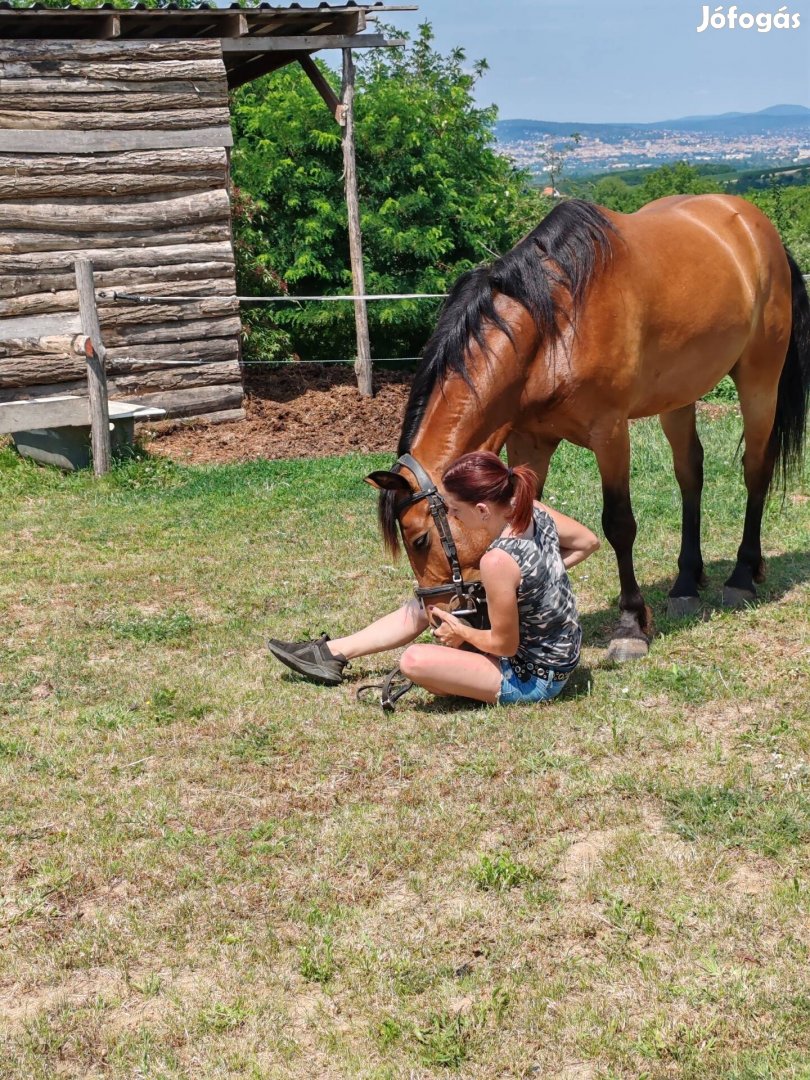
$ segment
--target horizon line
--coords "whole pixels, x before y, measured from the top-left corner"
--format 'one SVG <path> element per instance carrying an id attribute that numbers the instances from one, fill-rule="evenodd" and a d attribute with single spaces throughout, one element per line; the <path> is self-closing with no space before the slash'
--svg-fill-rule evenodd
<path id="1" fill-rule="evenodd" d="M 657 120 L 585 120 L 580 117 L 575 120 L 564 119 L 558 120 L 547 117 L 528 117 L 524 116 L 504 117 L 498 117 L 496 123 L 509 122 L 522 122 L 568 124 L 586 124 L 594 126 L 624 125 L 641 126 L 687 120 L 699 120 L 716 119 L 725 117 L 758 116 L 770 110 L 784 108 L 802 110 L 810 116 L 810 106 L 799 103 L 784 102 L 764 107 L 753 111 L 737 110 L 727 110 L 721 113 L 689 114 L 669 117 Z M 801 115 L 800 111 L 795 115 Z"/>

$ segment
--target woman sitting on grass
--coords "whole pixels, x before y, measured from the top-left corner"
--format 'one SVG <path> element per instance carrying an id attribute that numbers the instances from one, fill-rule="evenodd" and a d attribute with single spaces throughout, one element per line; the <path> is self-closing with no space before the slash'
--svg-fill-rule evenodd
<path id="1" fill-rule="evenodd" d="M 425 611 L 416 599 L 353 635 L 332 641 L 324 634 L 319 640 L 291 644 L 273 640 L 268 643 L 273 655 L 294 670 L 318 681 L 333 684 L 340 682 L 349 659 L 406 645 L 432 624 L 437 644 L 411 644 L 400 658 L 400 670 L 409 679 L 436 695 L 455 695 L 495 704 L 546 701 L 558 696 L 578 663 L 582 636 L 575 602 L 566 570 L 584 560 L 600 546 L 597 537 L 583 525 L 533 500 L 538 478 L 528 466 L 509 468 L 491 452 L 474 452 L 461 457 L 445 471 L 441 481 L 448 514 L 470 529 L 484 530 L 492 540 L 480 562 L 481 580 L 486 593 L 491 629 L 477 630 L 437 606 Z"/>

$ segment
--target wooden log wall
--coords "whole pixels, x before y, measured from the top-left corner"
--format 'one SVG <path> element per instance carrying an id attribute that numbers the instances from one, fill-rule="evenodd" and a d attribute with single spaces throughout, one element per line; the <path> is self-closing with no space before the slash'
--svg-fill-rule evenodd
<path id="1" fill-rule="evenodd" d="M 26 40 L 0 40 L 0 401 L 87 391 L 82 359 L 72 352 L 70 339 L 51 330 L 68 313 L 78 313 L 73 260 L 84 256 L 93 262 L 111 398 L 165 407 L 169 416 L 207 415 L 216 419 L 243 416 L 239 340 L 241 330 L 236 293 L 228 185 L 228 149 L 231 145 L 226 78 L 219 40 Z M 163 297 L 194 295 L 203 298 L 190 303 L 128 304 L 104 299 L 111 290 Z"/>

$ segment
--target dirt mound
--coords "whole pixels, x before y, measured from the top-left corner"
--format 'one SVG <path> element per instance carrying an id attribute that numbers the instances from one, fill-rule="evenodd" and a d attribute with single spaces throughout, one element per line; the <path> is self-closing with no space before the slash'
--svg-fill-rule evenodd
<path id="1" fill-rule="evenodd" d="M 213 425 L 189 421 L 168 421 L 152 426 L 148 443 L 150 451 L 181 461 L 196 464 L 240 462 L 257 458 L 273 459 L 338 455 L 351 452 L 395 452 L 412 376 L 410 372 L 374 371 L 374 397 L 370 399 L 359 395 L 352 367 L 293 364 L 283 367 L 268 366 L 267 370 L 246 369 L 246 421 Z"/>

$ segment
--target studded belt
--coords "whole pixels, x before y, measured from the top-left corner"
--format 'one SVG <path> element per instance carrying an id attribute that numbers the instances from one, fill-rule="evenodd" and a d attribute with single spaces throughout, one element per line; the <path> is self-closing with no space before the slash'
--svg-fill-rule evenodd
<path id="1" fill-rule="evenodd" d="M 571 675 L 571 671 L 562 672 L 549 668 L 543 667 L 539 665 L 533 665 L 529 667 L 521 665 L 519 667 L 512 664 L 512 669 L 521 681 L 525 681 L 529 678 L 536 677 L 546 681 L 553 681 L 557 682 L 566 681 Z"/>

